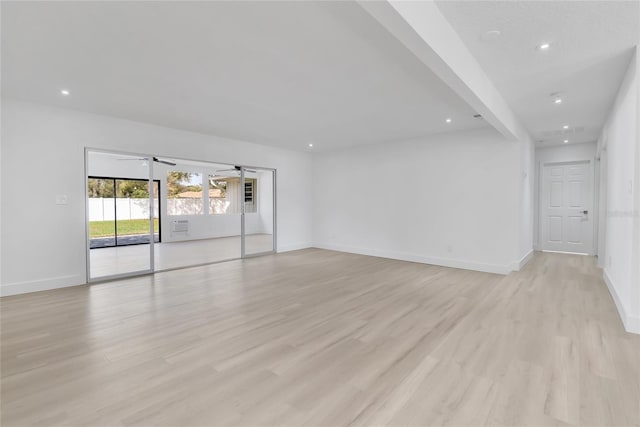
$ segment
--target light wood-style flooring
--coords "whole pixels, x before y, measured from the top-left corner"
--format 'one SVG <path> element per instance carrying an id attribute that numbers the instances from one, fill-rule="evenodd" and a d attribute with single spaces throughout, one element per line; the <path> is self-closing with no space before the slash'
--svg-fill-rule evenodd
<path id="1" fill-rule="evenodd" d="M 154 265 L 156 271 L 172 269 L 241 258 L 241 236 L 236 236 L 176 242 L 154 243 Z M 150 266 L 150 249 L 147 244 L 90 249 L 90 271 L 92 279 L 114 275 L 149 270 Z M 255 234 L 246 236 L 246 254 L 252 254 L 271 251 L 273 247 L 273 236 L 269 234 Z"/>
<path id="2" fill-rule="evenodd" d="M 103 426 L 124 425 L 203 426 L 207 425 L 272 426 L 483 425 L 640 425 L 640 337 L 625 332 L 593 257 L 540 253 L 520 272 L 504 276 L 313 249 L 231 262 L 88 286 L 1 298 L 1 392 L 2 426 L 53 425 Z"/>

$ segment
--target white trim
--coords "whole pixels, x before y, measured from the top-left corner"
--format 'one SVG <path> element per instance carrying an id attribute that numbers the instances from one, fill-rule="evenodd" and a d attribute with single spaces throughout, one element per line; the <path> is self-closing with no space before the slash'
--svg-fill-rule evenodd
<path id="1" fill-rule="evenodd" d="M 82 274 L 77 274 L 37 280 L 5 284 L 0 285 L 0 297 L 2 297 L 63 288 L 84 285 L 88 284 Z M 242 259 L 240 258 L 228 259 L 215 262 L 184 266 L 170 269 L 163 270 L 138 272 L 131 276 L 130 274 L 96 278 L 92 283 L 102 283 L 114 280 L 175 270 L 195 267 Z M 312 243 L 300 243 L 285 246 L 278 249 L 279 253 L 311 248 Z"/>
<path id="2" fill-rule="evenodd" d="M 396 252 L 347 246 L 319 243 L 314 243 L 313 248 L 332 250 L 342 252 L 393 259 L 412 262 L 434 265 L 477 271 L 506 275 L 512 271 L 510 265 L 505 265 L 491 264 L 472 261 L 434 257 L 420 255 L 402 252 Z"/>
<path id="3" fill-rule="evenodd" d="M 625 330 L 630 333 L 640 334 L 640 316 L 635 316 L 628 314 L 624 305 L 618 294 L 611 278 L 605 269 L 603 273 L 603 277 L 617 309 L 620 317 L 624 326 Z"/>
<path id="4" fill-rule="evenodd" d="M 530 261 L 534 254 L 534 250 L 532 249 L 522 257 L 519 261 L 515 261 L 512 265 L 512 271 L 519 271 Z"/>
<path id="5" fill-rule="evenodd" d="M 564 165 L 562 166 L 568 165 L 587 164 L 591 163 L 591 158 L 587 159 L 577 160 L 559 161 L 554 160 L 543 162 L 542 165 L 544 167 L 556 165 Z"/>
<path id="6" fill-rule="evenodd" d="M 543 249 L 542 252 L 551 253 L 568 254 L 572 255 L 591 256 L 591 254 L 583 252 L 577 252 L 561 251 L 549 250 Z"/>
<path id="7" fill-rule="evenodd" d="M 0 296 L 3 297 L 28 293 L 49 290 L 76 286 L 86 284 L 84 278 L 79 274 L 75 275 L 61 276 L 58 277 L 6 284 L 0 285 Z"/>
<path id="8" fill-rule="evenodd" d="M 299 250 L 303 249 L 307 249 L 313 247 L 313 246 L 310 242 L 308 243 L 303 243 L 284 245 L 277 248 L 277 253 L 281 253 Z"/>

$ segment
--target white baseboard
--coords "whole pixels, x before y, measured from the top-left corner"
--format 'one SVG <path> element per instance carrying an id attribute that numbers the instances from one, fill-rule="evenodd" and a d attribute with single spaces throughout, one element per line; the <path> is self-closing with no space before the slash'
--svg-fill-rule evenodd
<path id="1" fill-rule="evenodd" d="M 319 243 L 314 243 L 313 247 L 317 248 L 358 254 L 399 260 L 448 267 L 492 273 L 506 275 L 512 271 L 509 265 L 502 265 L 483 263 L 472 261 L 426 256 L 401 252 L 386 251 L 347 246 Z"/>
<path id="2" fill-rule="evenodd" d="M 310 248 L 313 246 L 311 243 L 297 243 L 299 244 L 280 245 L 279 244 L 276 252 L 281 253 L 298 250 Z"/>
<path id="3" fill-rule="evenodd" d="M 603 273 L 604 280 L 613 299 L 626 331 L 631 333 L 640 334 L 640 316 L 635 316 L 628 313 L 626 308 L 624 304 L 620 298 L 618 294 L 611 278 L 605 269 Z"/>
<path id="4" fill-rule="evenodd" d="M 3 284 L 0 287 L 0 296 L 2 297 L 21 294 L 55 289 L 76 286 L 85 284 L 85 277 L 78 275 L 69 275 L 31 281 Z"/>
<path id="5" fill-rule="evenodd" d="M 513 263 L 511 267 L 512 272 L 513 271 L 520 271 L 530 260 L 533 256 L 534 255 L 534 251 L 532 248 L 531 250 L 523 256 L 520 260 Z"/>
<path id="6" fill-rule="evenodd" d="M 51 278 L 13 283 L 4 284 L 0 285 L 0 297 L 16 295 L 34 292 L 56 289 L 81 285 L 86 283 L 85 277 L 80 275 L 69 275 Z M 281 246 L 277 249 L 279 253 L 303 249 L 312 247 L 312 243 L 300 243 L 291 245 Z"/>

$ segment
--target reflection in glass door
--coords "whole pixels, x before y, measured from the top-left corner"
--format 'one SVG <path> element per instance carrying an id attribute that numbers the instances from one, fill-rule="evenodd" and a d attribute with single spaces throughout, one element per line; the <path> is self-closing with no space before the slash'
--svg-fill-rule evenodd
<path id="1" fill-rule="evenodd" d="M 87 199 L 88 275 L 90 280 L 149 272 L 153 270 L 152 256 L 153 252 L 152 237 L 152 229 L 154 240 L 159 238 L 159 223 L 156 219 L 159 211 L 155 209 L 157 192 L 153 191 L 149 192 L 152 167 L 147 157 L 87 150 L 86 155 L 87 187 Z M 151 188 L 157 191 L 157 182 Z"/>
<path id="2" fill-rule="evenodd" d="M 276 223 L 275 218 L 275 170 L 264 168 L 243 167 L 241 184 L 243 208 L 242 221 L 242 257 L 248 257 L 275 252 L 276 243 L 275 236 Z"/>

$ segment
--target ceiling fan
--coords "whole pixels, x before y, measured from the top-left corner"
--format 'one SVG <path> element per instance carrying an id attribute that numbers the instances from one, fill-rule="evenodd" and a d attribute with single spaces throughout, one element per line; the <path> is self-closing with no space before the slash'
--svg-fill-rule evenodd
<path id="1" fill-rule="evenodd" d="M 242 168 L 241 166 L 234 166 L 232 169 L 218 170 L 217 169 L 216 174 L 219 172 L 240 172 Z M 256 170 L 248 169 L 245 168 L 245 171 L 248 172 L 252 173 L 256 173 Z"/>
<path id="2" fill-rule="evenodd" d="M 176 166 L 176 164 L 177 163 L 166 160 L 162 160 L 156 157 L 152 157 L 153 161 L 159 163 L 165 164 L 171 166 Z M 150 159 L 145 157 L 143 158 L 120 158 L 116 160 L 133 161 L 131 160 L 140 161 L 147 161 Z"/>

